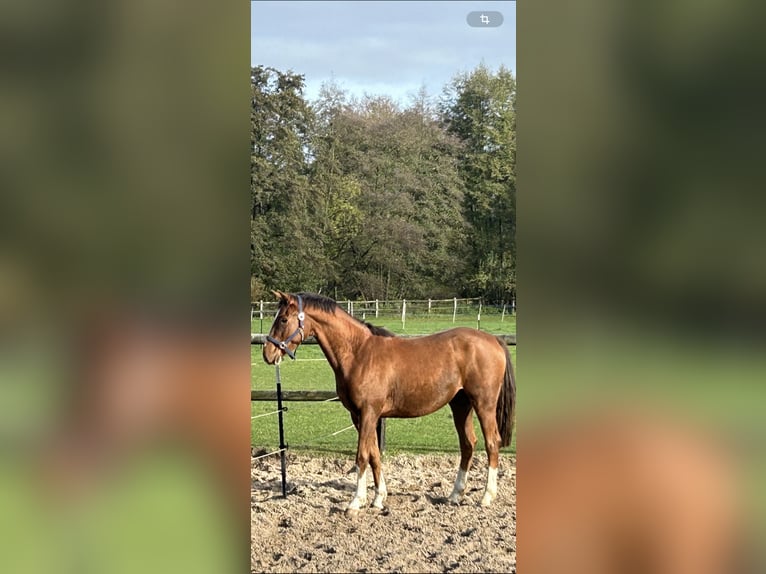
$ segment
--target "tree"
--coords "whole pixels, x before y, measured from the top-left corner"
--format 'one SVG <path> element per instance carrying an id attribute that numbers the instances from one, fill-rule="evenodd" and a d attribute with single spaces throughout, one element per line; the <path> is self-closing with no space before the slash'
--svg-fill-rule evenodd
<path id="1" fill-rule="evenodd" d="M 481 295 L 491 300 L 507 300 L 515 290 L 515 271 L 516 255 L 515 236 L 516 204 L 515 165 L 516 154 L 515 119 L 516 83 L 511 71 L 502 66 L 494 73 L 483 64 L 472 71 L 457 75 L 445 89 L 441 104 L 441 111 L 445 128 L 463 142 L 463 151 L 459 159 L 459 167 L 466 189 L 463 208 L 466 219 L 471 227 L 469 244 L 471 268 L 465 286 L 467 294 Z"/>
<path id="2" fill-rule="evenodd" d="M 439 293 L 454 294 L 452 283 L 461 270 L 460 250 L 464 240 L 461 208 L 462 186 L 454 160 L 458 145 L 456 140 L 444 132 L 433 112 L 424 105 L 423 95 L 405 109 L 387 97 L 368 97 L 361 101 L 349 102 L 336 85 L 327 85 L 315 106 L 319 118 L 315 144 L 316 159 L 312 174 L 312 187 L 324 200 L 328 230 L 327 238 L 335 265 L 335 274 L 328 290 L 366 298 L 425 297 Z"/>
<path id="3" fill-rule="evenodd" d="M 303 96 L 303 76 L 260 66 L 252 69 L 251 251 L 252 289 L 318 290 L 338 296 L 370 299 L 448 297 L 459 294 L 481 295 L 491 300 L 509 299 L 515 287 L 515 80 L 504 67 L 493 73 L 483 66 L 453 79 L 438 106 L 423 88 L 403 105 L 386 96 L 349 97 L 334 81 L 323 85 L 317 100 L 309 104 Z"/>
<path id="4" fill-rule="evenodd" d="M 304 78 L 300 75 L 257 65 L 251 72 L 251 274 L 268 288 L 293 289 L 319 289 L 327 263 L 315 240 L 321 231 L 311 213 L 312 199 L 309 187 L 309 144 L 315 116 L 303 96 Z"/>

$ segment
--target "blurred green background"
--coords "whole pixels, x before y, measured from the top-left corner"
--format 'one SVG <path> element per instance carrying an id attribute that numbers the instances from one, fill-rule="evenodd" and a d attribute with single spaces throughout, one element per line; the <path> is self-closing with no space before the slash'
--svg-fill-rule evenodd
<path id="1" fill-rule="evenodd" d="M 523 328 L 523 378 L 519 385 L 519 481 L 523 480 L 524 430 L 537 421 L 554 421 L 562 414 L 593 406 L 606 410 L 638 405 L 678 423 L 688 423 L 725 441 L 739 466 L 747 508 L 766 526 L 765 387 L 766 251 L 764 145 L 766 78 L 764 38 L 760 28 L 765 6 L 747 1 L 635 3 L 588 0 L 581 2 L 519 3 L 518 189 L 519 301 L 523 301 L 518 319 Z"/>

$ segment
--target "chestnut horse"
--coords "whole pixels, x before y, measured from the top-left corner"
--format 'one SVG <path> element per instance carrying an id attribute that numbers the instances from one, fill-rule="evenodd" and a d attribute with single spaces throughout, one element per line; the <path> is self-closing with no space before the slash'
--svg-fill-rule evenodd
<path id="1" fill-rule="evenodd" d="M 466 478 L 473 455 L 476 440 L 471 412 L 476 412 L 484 435 L 489 467 L 482 505 L 488 506 L 496 496 L 499 447 L 510 445 L 515 403 L 515 380 L 508 347 L 498 337 L 470 328 L 456 328 L 432 335 L 408 339 L 397 337 L 385 329 L 361 322 L 345 312 L 331 299 L 314 294 L 273 292 L 279 298 L 279 308 L 262 353 L 266 364 L 279 364 L 286 353 L 293 359 L 296 348 L 308 337 L 315 336 L 335 374 L 337 395 L 350 414 L 359 434 L 356 462 L 358 472 L 356 493 L 346 510 L 351 514 L 367 504 L 366 467 L 370 463 L 376 488 L 373 508 L 382 509 L 387 492 L 381 469 L 380 455 L 375 430 L 380 417 L 406 418 L 423 416 L 432 413 L 447 404 L 451 407 L 461 449 L 461 460 L 450 502 L 458 503 L 466 487 Z"/>

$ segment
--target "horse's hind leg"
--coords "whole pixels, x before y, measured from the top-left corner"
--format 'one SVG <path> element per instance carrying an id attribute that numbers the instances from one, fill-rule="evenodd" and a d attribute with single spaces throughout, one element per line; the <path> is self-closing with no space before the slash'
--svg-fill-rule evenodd
<path id="1" fill-rule="evenodd" d="M 488 471 L 486 487 L 481 503 L 482 506 L 489 506 L 497 493 L 497 481 L 500 437 L 496 417 L 496 407 L 477 404 L 475 407 L 481 426 L 484 437 L 488 459 Z"/>
<path id="2" fill-rule="evenodd" d="M 452 400 L 450 404 L 453 414 L 453 419 L 459 438 L 461 453 L 461 460 L 453 490 L 449 497 L 449 501 L 455 504 L 459 503 L 461 497 L 465 491 L 467 475 L 472 460 L 476 438 L 473 425 L 472 408 L 470 401 L 464 391 L 460 391 Z"/>

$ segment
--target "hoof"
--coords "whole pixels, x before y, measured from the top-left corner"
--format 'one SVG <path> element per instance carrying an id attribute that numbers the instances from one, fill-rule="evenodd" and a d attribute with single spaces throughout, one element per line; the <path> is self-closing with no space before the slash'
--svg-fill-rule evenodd
<path id="1" fill-rule="evenodd" d="M 386 496 L 376 496 L 373 502 L 372 508 L 375 509 L 379 510 L 383 510 Z"/>
<path id="2" fill-rule="evenodd" d="M 361 510 L 356 508 L 347 508 L 344 513 L 346 517 L 350 518 L 354 518 L 358 516 L 361 512 Z"/>
<path id="3" fill-rule="evenodd" d="M 346 510 L 346 515 L 351 515 L 360 512 L 360 510 L 367 506 L 367 499 L 362 499 L 354 498 L 349 504 Z"/>
<path id="4" fill-rule="evenodd" d="M 486 507 L 490 506 L 494 498 L 494 497 L 487 493 L 483 497 L 481 501 L 481 506 Z"/>

